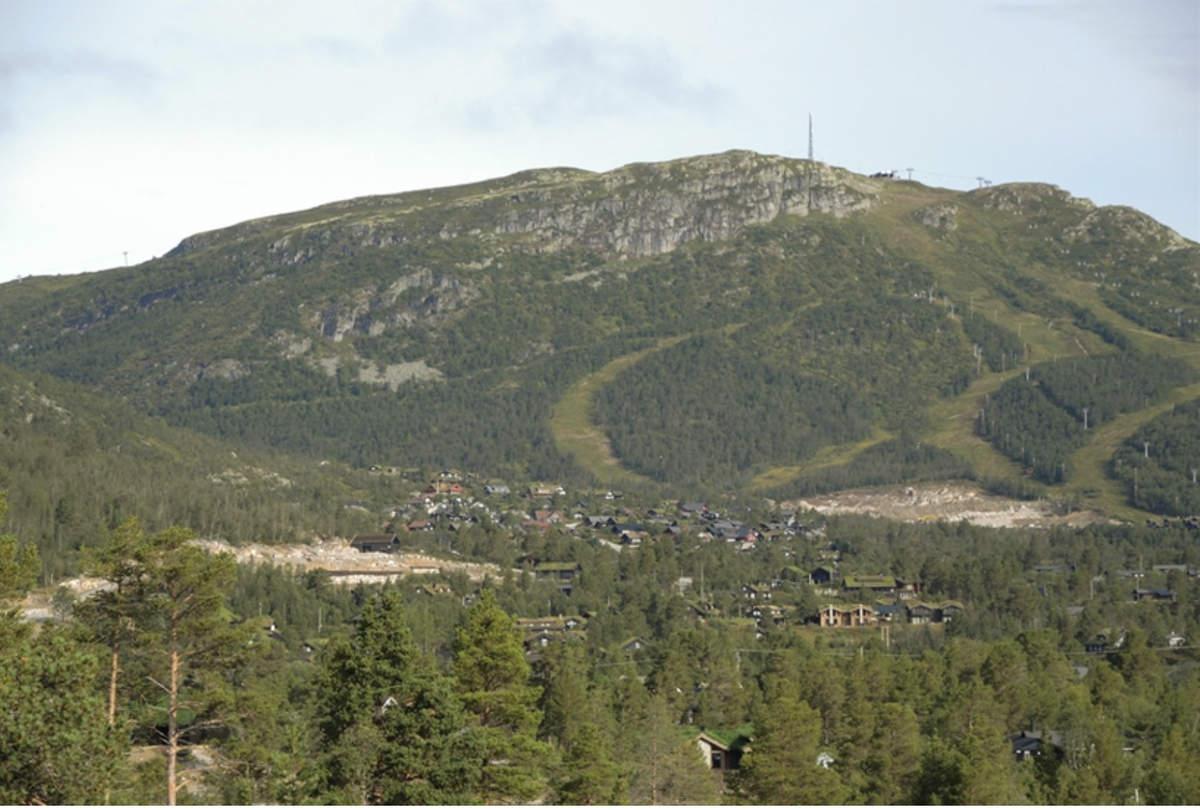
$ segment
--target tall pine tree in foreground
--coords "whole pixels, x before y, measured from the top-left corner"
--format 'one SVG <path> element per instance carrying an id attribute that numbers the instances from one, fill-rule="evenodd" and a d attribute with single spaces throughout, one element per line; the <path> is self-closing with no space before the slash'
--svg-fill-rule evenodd
<path id="1" fill-rule="evenodd" d="M 484 590 L 479 600 L 470 610 L 465 625 L 456 629 L 454 669 L 458 693 L 465 707 L 474 717 L 486 746 L 482 761 L 482 776 L 476 794 L 484 803 L 530 801 L 542 793 L 546 785 L 543 768 L 552 751 L 549 746 L 537 740 L 535 736 L 542 721 L 542 712 L 535 708 L 542 689 L 531 684 L 531 670 L 511 618 L 498 606 L 492 590 Z"/>
<path id="2" fill-rule="evenodd" d="M 146 579 L 141 588 L 147 632 L 143 638 L 153 676 L 149 679 L 166 694 L 167 804 L 176 805 L 182 780 L 178 771 L 179 755 L 191 732 L 225 725 L 223 675 L 248 654 L 249 627 L 234 628 L 224 610 L 224 593 L 236 578 L 236 564 L 230 553 L 211 555 L 191 543 L 194 533 L 175 526 L 149 539 L 138 551 L 146 570 Z"/>

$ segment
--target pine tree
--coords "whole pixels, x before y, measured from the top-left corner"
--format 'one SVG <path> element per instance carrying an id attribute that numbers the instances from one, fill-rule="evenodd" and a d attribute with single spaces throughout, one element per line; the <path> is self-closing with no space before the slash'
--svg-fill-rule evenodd
<path id="1" fill-rule="evenodd" d="M 208 681 L 220 680 L 213 670 L 228 666 L 248 652 L 246 633 L 233 629 L 223 614 L 224 592 L 236 579 L 236 565 L 231 554 L 210 555 L 190 542 L 195 536 L 189 531 L 175 526 L 149 539 L 139 556 L 147 571 L 141 594 L 148 627 L 143 644 L 150 654 L 152 671 L 159 677 L 150 679 L 166 693 L 167 805 L 176 805 L 181 781 L 178 772 L 178 756 L 186 735 L 193 730 L 221 725 L 220 707 L 214 700 L 220 692 L 205 688 Z M 190 723 L 181 723 L 181 712 L 185 707 L 193 718 Z"/>
<path id="2" fill-rule="evenodd" d="M 808 704 L 782 697 L 764 708 L 752 749 L 742 758 L 740 769 L 730 783 L 735 792 L 753 803 L 777 805 L 840 804 L 847 798 L 847 791 L 835 771 L 818 764 L 818 756 L 821 751 L 822 723 L 820 714 Z"/>
<path id="3" fill-rule="evenodd" d="M 146 585 L 146 540 L 136 518 L 130 518 L 111 533 L 106 547 L 84 551 L 83 574 L 103 581 L 107 587 L 100 588 L 86 600 L 76 604 L 74 612 L 77 619 L 89 628 L 97 640 L 109 648 L 109 682 L 107 704 L 107 714 L 110 725 L 115 724 L 122 649 L 136 638 L 139 628 L 145 621 L 146 595 L 141 589 Z"/>
<path id="4" fill-rule="evenodd" d="M 106 722 L 104 698 L 93 689 L 100 670 L 98 659 L 62 631 L 49 627 L 35 636 L 20 639 L 0 653 L 0 785 L 0 804 L 21 805 L 103 804 L 124 767 L 128 749 L 127 734 L 124 739 Z"/>
<path id="5" fill-rule="evenodd" d="M 535 708 L 542 689 L 531 684 L 531 670 L 510 617 L 498 607 L 492 590 L 484 590 L 479 600 L 470 610 L 465 625 L 456 630 L 453 671 L 457 680 L 457 691 L 467 712 L 473 714 L 486 742 L 486 750 L 482 763 L 482 776 L 477 790 L 479 798 L 488 803 L 496 801 L 530 801 L 545 789 L 544 762 L 550 755 L 550 748 L 535 738 L 543 713 Z"/>

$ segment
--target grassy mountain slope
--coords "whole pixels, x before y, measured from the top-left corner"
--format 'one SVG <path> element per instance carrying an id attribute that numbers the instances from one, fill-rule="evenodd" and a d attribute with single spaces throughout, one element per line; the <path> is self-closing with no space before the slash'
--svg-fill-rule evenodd
<path id="1" fill-rule="evenodd" d="M 1013 184 L 963 193 L 865 177 L 820 164 L 741 151 L 593 174 L 571 169 L 538 170 L 467 186 L 346 201 L 189 237 L 167 256 L 137 267 L 69 278 L 29 279 L 0 287 L 0 341 L 8 363 L 102 389 L 168 421 L 248 447 L 275 448 L 354 464 L 451 465 L 496 475 L 614 483 L 653 479 L 683 491 L 753 487 L 779 495 L 861 481 L 971 475 L 1024 488 L 1027 462 L 977 421 L 986 399 L 1042 363 L 1126 353 L 1177 358 L 1153 384 L 1155 395 L 1122 411 L 1132 433 L 1138 414 L 1184 398 L 1200 364 L 1200 248 L 1130 208 L 1099 208 L 1046 184 Z M 1064 445 L 1057 477 L 1039 474 L 1046 484 L 1107 496 L 1109 453 L 1090 450 L 1093 433 Z M 1079 408 L 1044 398 L 1046 373 L 1031 373 L 1036 396 L 1011 396 L 1034 410 L 1010 416 L 1032 444 L 1043 441 L 1035 411 L 1079 422 Z M 1098 372 L 1070 401 L 1093 402 L 1107 384 Z"/>

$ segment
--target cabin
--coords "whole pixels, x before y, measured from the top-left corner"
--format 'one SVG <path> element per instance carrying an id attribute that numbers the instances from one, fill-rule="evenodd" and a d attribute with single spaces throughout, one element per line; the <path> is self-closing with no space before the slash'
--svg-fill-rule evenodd
<path id="1" fill-rule="evenodd" d="M 1057 756 L 1062 756 L 1063 740 L 1063 733 L 1055 731 L 1045 732 L 1034 730 L 1029 730 L 1010 735 L 1009 739 L 1014 757 L 1018 762 L 1041 756 L 1047 753 L 1051 753 Z"/>
<path id="2" fill-rule="evenodd" d="M 643 638 L 639 636 L 630 639 L 621 644 L 620 648 L 623 653 L 629 655 L 633 655 L 646 647 L 648 642 Z"/>
<path id="3" fill-rule="evenodd" d="M 819 611 L 819 623 L 821 627 L 856 627 L 872 625 L 875 621 L 875 612 L 873 608 L 862 605 L 852 606 L 841 606 L 829 605 Z"/>
<path id="4" fill-rule="evenodd" d="M 822 565 L 812 571 L 810 576 L 812 584 L 819 585 L 831 583 L 836 574 L 835 570 L 826 566 Z"/>
<path id="5" fill-rule="evenodd" d="M 1124 641 L 1124 634 L 1121 632 L 1114 632 L 1109 630 L 1105 630 L 1098 633 L 1090 640 L 1085 645 L 1085 652 L 1093 654 L 1106 654 L 1120 648 Z"/>
<path id="6" fill-rule="evenodd" d="M 361 553 L 395 553 L 401 550 L 400 538 L 394 534 L 360 534 L 355 536 L 351 542 L 351 546 Z"/>
<path id="7" fill-rule="evenodd" d="M 741 735 L 724 734 L 714 731 L 710 732 L 702 731 L 697 737 L 697 745 L 706 764 L 713 770 L 723 772 L 738 769 L 741 759 L 746 750 L 747 738 Z"/>
<path id="8" fill-rule="evenodd" d="M 578 563 L 572 562 L 541 562 L 533 567 L 533 573 L 536 581 L 551 581 L 555 583 L 560 591 L 569 596 L 573 589 L 573 580 L 578 576 L 582 569 Z"/>

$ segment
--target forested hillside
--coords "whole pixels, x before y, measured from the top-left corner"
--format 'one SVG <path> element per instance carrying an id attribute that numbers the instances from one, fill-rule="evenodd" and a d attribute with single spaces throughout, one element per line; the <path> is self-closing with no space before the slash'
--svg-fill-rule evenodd
<path id="1" fill-rule="evenodd" d="M 1050 185 L 1014 184 L 957 192 L 787 158 L 732 152 L 605 172 L 545 168 L 472 185 L 345 201 L 195 235 L 153 262 L 78 277 L 26 278 L 0 288 L 0 804 L 1198 804 L 1200 792 L 1200 247 L 1127 207 L 1099 208 Z M 1037 503 L 1022 528 L 995 529 L 926 511 L 921 485 L 1005 493 L 1009 512 Z M 861 487 L 910 504 L 911 523 L 809 511 L 808 496 Z"/>
<path id="2" fill-rule="evenodd" d="M 608 484 L 649 478 L 680 491 L 813 486 L 830 466 L 851 470 L 855 454 L 902 433 L 958 456 L 973 477 L 1019 485 L 1027 467 L 1042 484 L 1069 486 L 1081 471 L 1108 481 L 1108 458 L 1087 446 L 1092 433 L 1071 433 L 1087 407 L 1094 425 L 1195 397 L 1200 248 L 1129 208 L 1098 208 L 1049 185 L 1015 184 L 962 193 L 859 175 L 817 163 L 739 152 L 591 173 L 563 169 L 539 170 L 468 186 L 352 200 L 188 237 L 169 255 L 137 267 L 72 278 L 30 279 L 0 287 L 0 338 L 7 363 L 99 388 L 169 422 L 239 444 L 350 464 L 460 467 L 491 476 Z M 571 435 L 599 435 L 617 465 L 599 466 Z M 1031 368 L 1042 399 L 1019 403 L 1015 375 Z M 1105 508 L 1137 506 L 1115 488 L 1089 485 Z M 949 408 L 990 413 L 951 430 L 942 420 Z M 565 394 L 591 385 L 570 418 L 554 414 Z M 1125 374 L 1136 367 L 1163 369 L 1155 380 Z M 972 435 L 975 430 L 999 452 L 980 454 Z M 1061 378 L 1084 363 L 1092 380 Z M 1106 380 L 1126 377 L 1120 394 Z M 1038 460 L 1026 448 L 1045 444 Z"/>

